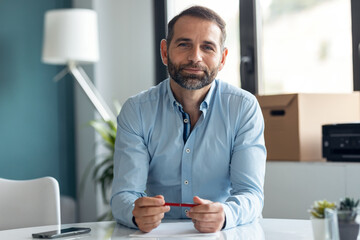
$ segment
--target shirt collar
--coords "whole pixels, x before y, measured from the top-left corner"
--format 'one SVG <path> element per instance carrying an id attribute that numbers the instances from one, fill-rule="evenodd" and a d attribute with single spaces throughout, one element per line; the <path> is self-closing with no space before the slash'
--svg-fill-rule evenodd
<path id="1" fill-rule="evenodd" d="M 211 106 L 213 93 L 217 83 L 216 78 L 211 84 L 211 86 L 208 93 L 207 94 L 203 102 L 202 102 L 200 106 L 200 110 L 202 111 L 206 110 Z"/>
<path id="2" fill-rule="evenodd" d="M 200 109 L 204 114 L 205 115 L 207 110 L 208 110 L 211 105 L 212 101 L 212 97 L 217 84 L 217 80 L 215 79 L 211 84 L 209 91 L 206 96 L 202 103 L 200 105 Z M 169 98 L 171 104 L 178 109 L 178 107 L 180 107 L 182 108 L 181 104 L 176 100 L 171 89 L 170 84 L 170 78 L 168 78 L 167 81 L 167 87 Z"/>
<path id="3" fill-rule="evenodd" d="M 170 78 L 169 78 L 165 81 L 167 81 L 167 90 L 169 98 L 171 105 L 174 105 L 172 106 L 177 107 L 181 106 L 181 104 L 177 102 L 174 96 L 170 86 Z"/>

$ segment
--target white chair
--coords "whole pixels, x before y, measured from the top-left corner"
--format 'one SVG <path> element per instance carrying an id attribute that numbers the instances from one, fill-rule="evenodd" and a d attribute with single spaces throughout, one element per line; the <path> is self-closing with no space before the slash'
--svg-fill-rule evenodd
<path id="1" fill-rule="evenodd" d="M 42 178 L 27 180 L 11 180 L 0 178 L 0 230 L 48 225 L 61 225 L 60 212 L 60 199 L 59 186 L 57 180 L 51 177 L 44 177 Z"/>

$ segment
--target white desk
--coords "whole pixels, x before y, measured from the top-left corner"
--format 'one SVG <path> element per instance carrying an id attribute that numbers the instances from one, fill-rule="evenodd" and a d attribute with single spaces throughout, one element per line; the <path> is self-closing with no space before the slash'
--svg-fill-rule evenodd
<path id="1" fill-rule="evenodd" d="M 313 240 L 312 229 L 310 220 L 269 219 L 261 219 L 258 223 L 254 223 L 220 232 L 218 239 L 221 240 L 237 240 L 241 239 L 248 240 L 309 240 Z M 136 240 L 140 238 L 132 238 L 128 236 L 136 231 L 136 230 L 125 227 L 114 222 L 96 222 L 92 223 L 83 223 L 62 225 L 62 228 L 73 226 L 84 227 L 91 227 L 91 233 L 87 234 L 64 238 L 59 238 L 64 240 L 73 239 L 107 240 L 128 239 Z M 42 227 L 37 227 L 16 229 L 10 230 L 0 231 L 0 240 L 17 240 L 32 239 L 32 233 L 48 231 L 56 229 L 56 226 L 44 226 Z M 206 237 L 199 237 L 198 239 L 206 239 Z M 157 240 L 166 239 L 164 238 L 157 238 Z M 193 238 L 181 238 L 182 239 L 195 239 Z M 145 240 L 150 238 L 141 238 Z"/>

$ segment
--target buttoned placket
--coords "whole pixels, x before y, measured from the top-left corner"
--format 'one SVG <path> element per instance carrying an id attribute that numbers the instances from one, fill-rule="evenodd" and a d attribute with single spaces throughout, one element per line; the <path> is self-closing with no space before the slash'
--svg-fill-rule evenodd
<path id="1" fill-rule="evenodd" d="M 194 136 L 195 132 L 193 131 L 187 140 L 184 145 L 181 164 L 181 194 L 182 202 L 185 203 L 192 203 L 193 201 L 193 195 L 192 188 L 193 190 L 192 173 L 192 163 L 193 159 L 194 141 L 195 137 Z M 182 208 L 182 212 L 181 213 L 183 218 L 186 218 L 186 211 L 190 210 L 188 209 L 190 208 Z"/>
<path id="2" fill-rule="evenodd" d="M 182 108 L 181 104 L 176 102 L 179 112 L 181 113 L 183 126 L 183 138 L 184 144 L 181 162 L 181 202 L 186 203 L 193 203 L 192 182 L 192 161 L 194 140 L 194 130 L 190 135 L 191 125 L 190 118 L 189 114 L 185 113 Z M 182 207 L 181 210 L 181 218 L 187 218 L 186 214 L 190 209 Z"/>
<path id="3" fill-rule="evenodd" d="M 190 115 L 184 112 L 182 106 L 176 101 L 176 105 L 182 116 L 183 128 L 183 135 L 184 145 L 182 157 L 181 162 L 181 202 L 186 203 L 193 203 L 193 196 L 192 167 L 194 146 L 196 137 L 197 127 L 201 124 L 204 119 L 204 111 L 207 106 L 204 102 L 201 105 L 200 110 L 203 112 L 200 117 L 198 121 L 190 133 L 191 128 Z M 189 210 L 189 208 L 182 208 L 181 215 L 182 218 L 187 218 L 186 214 Z"/>

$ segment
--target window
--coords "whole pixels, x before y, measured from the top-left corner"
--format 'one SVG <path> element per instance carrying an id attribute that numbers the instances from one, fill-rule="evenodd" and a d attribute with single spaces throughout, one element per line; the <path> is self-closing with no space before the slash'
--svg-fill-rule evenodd
<path id="1" fill-rule="evenodd" d="M 197 0 L 196 2 L 188 0 L 171 0 L 167 2 L 167 22 L 169 21 L 176 15 L 186 8 L 195 5 L 199 5 L 207 7 L 217 12 L 225 21 L 227 25 L 226 29 L 227 33 L 227 38 L 225 44 L 229 51 L 225 65 L 223 69 L 219 73 L 217 77 L 220 79 L 236 86 L 240 86 L 240 73 L 239 69 L 240 63 L 240 50 L 239 27 L 239 0 L 227 0 L 226 3 L 216 0 Z"/>
<path id="2" fill-rule="evenodd" d="M 259 1 L 261 14 L 257 16 L 257 21 L 261 21 L 261 27 L 258 31 L 259 43 L 259 63 L 262 79 L 258 79 L 260 84 L 259 89 L 259 94 L 271 94 L 297 92 L 349 92 L 353 91 L 351 14 L 350 0 L 267 0 Z"/>
<path id="3" fill-rule="evenodd" d="M 321 93 L 360 91 L 360 58 L 359 54 L 360 30 L 360 1 L 354 0 L 234 0 L 223 2 L 212 0 L 199 0 L 195 2 L 188 0 L 163 0 L 166 6 L 164 10 L 167 14 L 167 21 L 185 8 L 195 4 L 206 6 L 213 9 L 221 15 L 227 23 L 227 29 L 228 37 L 225 45 L 229 48 L 228 58 L 224 69 L 219 73 L 218 77 L 239 87 L 241 78 L 241 87 L 255 94 L 276 94 L 298 92 Z"/>

